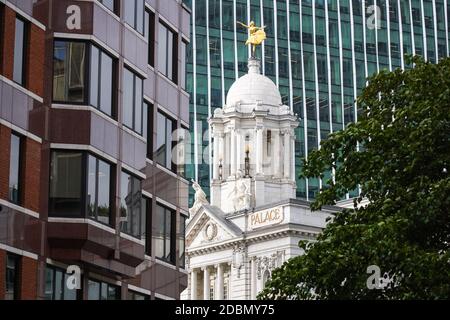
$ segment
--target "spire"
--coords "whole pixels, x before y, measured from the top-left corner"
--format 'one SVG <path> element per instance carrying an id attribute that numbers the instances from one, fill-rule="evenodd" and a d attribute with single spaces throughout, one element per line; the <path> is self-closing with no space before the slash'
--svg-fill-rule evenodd
<path id="1" fill-rule="evenodd" d="M 248 59 L 248 73 L 251 74 L 260 74 L 260 67 L 261 65 L 260 60 L 252 57 Z"/>

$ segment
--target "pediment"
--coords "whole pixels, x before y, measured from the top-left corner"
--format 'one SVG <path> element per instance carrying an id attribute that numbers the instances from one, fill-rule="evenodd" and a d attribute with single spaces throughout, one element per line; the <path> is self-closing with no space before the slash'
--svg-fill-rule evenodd
<path id="1" fill-rule="evenodd" d="M 207 245 L 233 239 L 241 235 L 242 231 L 233 223 L 224 219 L 223 217 L 224 213 L 220 213 L 220 209 L 210 206 L 202 206 L 202 207 L 191 222 L 189 222 L 186 237 L 186 244 L 188 248 Z"/>

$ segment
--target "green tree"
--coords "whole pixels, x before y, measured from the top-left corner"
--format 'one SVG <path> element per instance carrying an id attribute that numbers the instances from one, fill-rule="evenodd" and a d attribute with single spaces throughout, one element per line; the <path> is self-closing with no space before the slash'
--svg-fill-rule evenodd
<path id="1" fill-rule="evenodd" d="M 450 58 L 443 59 L 437 64 L 428 63 L 417 57 L 408 57 L 408 63 L 415 66 L 405 71 L 398 69 L 392 72 L 383 71 L 369 79 L 369 83 L 357 100 L 360 114 L 357 123 L 348 125 L 345 130 L 333 134 L 321 144 L 321 149 L 313 152 L 305 163 L 304 177 L 324 177 L 324 172 L 334 169 L 336 182 L 328 181 L 329 187 L 320 193 L 312 206 L 315 211 L 325 205 L 334 204 L 348 192 L 360 188 L 361 196 L 354 200 L 354 208 L 338 212 L 315 242 L 309 243 L 301 242 L 299 246 L 305 250 L 305 254 L 290 260 L 273 272 L 271 279 L 259 296 L 260 299 L 450 299 L 450 293 L 450 178 L 448 173 L 450 162 Z M 369 265 L 376 265 L 393 279 L 390 288 L 368 290 L 367 284 Z M 363 199 L 368 200 L 368 204 L 363 206 Z"/>

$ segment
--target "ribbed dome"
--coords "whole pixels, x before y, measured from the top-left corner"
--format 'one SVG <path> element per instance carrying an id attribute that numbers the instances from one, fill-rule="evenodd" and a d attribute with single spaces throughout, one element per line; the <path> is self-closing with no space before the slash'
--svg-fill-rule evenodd
<path id="1" fill-rule="evenodd" d="M 282 106 L 282 101 L 280 93 L 274 82 L 269 78 L 260 74 L 260 61 L 255 59 L 249 59 L 248 66 L 249 70 L 247 74 L 239 78 L 231 87 L 228 93 L 226 101 L 227 107 L 232 107 L 238 102 L 245 104 L 255 103 L 260 102 L 265 105 L 278 106 Z"/>

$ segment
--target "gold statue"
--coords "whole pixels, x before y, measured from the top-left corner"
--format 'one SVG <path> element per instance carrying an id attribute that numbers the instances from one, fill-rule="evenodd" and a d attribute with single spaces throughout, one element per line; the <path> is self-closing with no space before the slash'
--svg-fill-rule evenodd
<path id="1" fill-rule="evenodd" d="M 250 35 L 247 41 L 246 40 L 246 45 L 251 45 L 253 46 L 252 51 L 252 56 L 255 57 L 256 46 L 260 45 L 266 38 L 266 34 L 264 30 L 267 26 L 259 27 L 256 26 L 254 21 L 250 21 L 249 25 L 245 25 L 244 23 L 238 21 L 237 23 L 238 23 L 249 30 Z"/>

